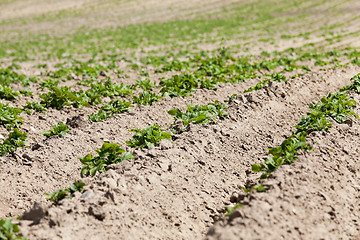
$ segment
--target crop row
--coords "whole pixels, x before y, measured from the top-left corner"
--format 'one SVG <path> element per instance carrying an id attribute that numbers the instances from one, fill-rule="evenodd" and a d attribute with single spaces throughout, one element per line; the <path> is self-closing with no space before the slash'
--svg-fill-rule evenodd
<path id="1" fill-rule="evenodd" d="M 298 151 L 302 149 L 305 150 L 312 150 L 312 146 L 308 145 L 305 138 L 312 132 L 319 131 L 329 131 L 332 126 L 332 121 L 339 123 L 344 123 L 351 120 L 350 117 L 360 118 L 353 110 L 357 103 L 346 94 L 350 91 L 353 91 L 360 95 L 360 73 L 351 78 L 352 82 L 351 84 L 344 87 L 334 94 L 330 93 L 327 97 L 322 98 L 317 104 L 310 104 L 309 107 L 310 110 L 305 117 L 302 117 L 299 123 L 295 126 L 296 130 L 278 146 L 273 148 L 269 148 L 268 154 L 272 156 L 269 157 L 262 163 L 252 165 L 252 171 L 255 173 L 262 173 L 258 182 L 244 189 L 245 195 L 233 201 L 236 203 L 235 206 L 226 208 L 228 212 L 226 215 L 230 215 L 235 209 L 242 206 L 241 201 L 243 201 L 244 197 L 248 197 L 251 190 L 262 191 L 269 189 L 269 187 L 261 184 L 262 180 L 271 176 L 272 172 L 273 172 L 284 164 L 292 164 L 298 157 Z"/>
<path id="2" fill-rule="evenodd" d="M 226 50 L 220 49 L 217 56 L 211 57 L 207 55 L 196 55 L 190 58 L 186 61 L 180 61 L 174 58 L 171 62 L 167 57 L 153 57 L 149 56 L 145 59 L 142 59 L 142 62 L 156 66 L 163 66 L 155 70 L 155 74 L 170 71 L 189 71 L 187 73 L 176 75 L 169 79 L 162 79 L 158 87 L 148 79 L 139 80 L 137 84 L 128 86 L 121 84 L 119 85 L 113 84 L 109 77 L 105 83 L 97 82 L 96 79 L 101 75 L 107 76 L 106 70 L 115 70 L 120 78 L 123 70 L 117 69 L 116 59 L 111 59 L 107 66 L 100 64 L 94 59 L 85 62 L 73 61 L 70 66 L 65 66 L 65 63 L 57 64 L 58 70 L 44 73 L 50 79 L 44 79 L 39 85 L 41 89 L 49 89 L 51 93 L 41 95 L 43 99 L 41 104 L 58 109 L 66 105 L 78 106 L 87 105 L 95 105 L 101 103 L 101 97 L 106 96 L 127 96 L 138 87 L 142 88 L 145 91 L 149 91 L 153 88 L 161 88 L 159 98 L 163 96 L 185 96 L 198 88 L 216 89 L 219 83 L 232 83 L 241 82 L 247 79 L 260 77 L 259 70 L 271 71 L 282 66 L 282 70 L 268 75 L 272 81 L 283 81 L 287 79 L 280 73 L 287 72 L 291 72 L 297 69 L 302 69 L 306 71 L 310 71 L 309 66 L 303 65 L 297 65 L 297 62 L 315 60 L 314 66 L 323 66 L 331 64 L 335 67 L 343 67 L 350 63 L 358 65 L 360 53 L 356 50 L 352 49 L 348 49 L 343 51 L 331 51 L 320 54 L 312 52 L 303 52 L 299 49 L 289 49 L 281 53 L 275 52 L 271 54 L 263 52 L 263 57 L 273 57 L 273 58 L 252 62 L 249 61 L 251 56 L 244 57 L 237 59 L 233 58 Z M 23 86 L 27 86 L 32 82 L 38 82 L 39 78 L 28 78 L 24 75 L 20 75 L 13 71 L 14 68 L 20 68 L 15 64 L 0 70 L 0 81 L 4 87 L 0 91 L 0 97 L 9 100 L 15 100 L 20 93 L 28 95 L 33 94 L 25 90 L 19 91 L 12 90 L 9 85 L 15 82 L 21 82 Z M 74 76 L 86 78 L 76 84 L 90 87 L 91 89 L 85 92 L 81 91 L 75 92 L 71 91 L 69 87 L 57 87 L 59 81 L 71 80 Z M 343 55 L 352 60 L 348 63 L 344 64 L 340 64 L 341 61 L 336 57 L 342 57 Z M 64 98 L 64 102 L 52 102 L 52 97 L 57 97 Z M 133 70 L 139 70 L 144 67 L 136 64 L 131 64 Z M 148 73 L 142 70 L 140 75 L 148 76 Z M 322 59 L 332 58 L 330 62 Z M 258 89 L 264 83 L 260 83 L 256 88 Z"/>

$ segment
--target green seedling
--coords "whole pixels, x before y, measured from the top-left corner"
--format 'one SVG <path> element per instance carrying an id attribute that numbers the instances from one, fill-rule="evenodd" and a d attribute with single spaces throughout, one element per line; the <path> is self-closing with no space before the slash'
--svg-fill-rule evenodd
<path id="1" fill-rule="evenodd" d="M 48 108 L 50 107 L 58 110 L 63 108 L 65 106 L 72 106 L 76 108 L 78 107 L 85 106 L 89 106 L 89 99 L 83 91 L 77 92 L 72 92 L 68 86 L 60 87 L 55 86 L 50 88 L 50 92 L 49 92 L 45 94 L 41 94 L 40 97 L 42 99 L 40 103 Z"/>
<path id="2" fill-rule="evenodd" d="M 56 190 L 52 193 L 46 193 L 44 194 L 50 197 L 46 199 L 53 202 L 56 204 L 58 204 L 61 200 L 66 198 L 70 198 L 74 197 L 74 193 L 77 192 L 83 192 L 84 190 L 85 183 L 81 182 L 78 181 L 78 182 L 73 183 L 69 188 Z"/>
<path id="3" fill-rule="evenodd" d="M 156 94 L 145 90 L 138 96 L 140 97 L 134 96 L 133 97 L 133 102 L 134 104 L 143 105 L 151 105 L 156 102 L 158 102 L 159 99 L 162 99 L 162 97 L 157 95 Z"/>
<path id="4" fill-rule="evenodd" d="M 23 123 L 23 118 L 18 116 L 22 111 L 22 110 L 18 108 L 10 107 L 6 104 L 0 103 L 0 125 L 3 125 L 6 129 L 10 130 L 11 128 L 18 127 Z"/>
<path id="5" fill-rule="evenodd" d="M 182 120 L 184 126 L 186 126 L 190 123 L 197 124 L 209 124 L 216 121 L 216 119 L 223 119 L 228 116 L 227 112 L 223 111 L 227 109 L 227 107 L 223 104 L 218 101 L 213 102 L 215 103 L 211 103 L 207 105 L 188 105 L 188 110 L 184 113 L 182 112 L 178 109 L 173 109 L 167 112 L 171 115 L 175 117 L 174 121 L 175 123 L 178 119 Z"/>
<path id="6" fill-rule="evenodd" d="M 60 80 L 59 79 L 55 79 L 51 78 L 49 79 L 45 79 L 41 82 L 39 83 L 40 87 L 40 89 L 50 89 L 54 87 L 57 87 Z"/>
<path id="7" fill-rule="evenodd" d="M 41 104 L 36 102 L 31 102 L 27 101 L 27 104 L 23 106 L 22 110 L 26 112 L 27 114 L 31 114 L 31 111 L 29 110 L 34 110 L 35 112 L 44 113 L 48 110 L 44 107 L 45 106 Z"/>
<path id="8" fill-rule="evenodd" d="M 226 209 L 226 214 L 225 212 L 224 216 L 230 216 L 230 214 L 236 210 L 238 208 L 244 206 L 241 204 L 237 204 L 232 207 L 227 206 L 225 207 Z"/>
<path id="9" fill-rule="evenodd" d="M 141 130 L 139 129 L 133 129 L 129 131 L 137 133 L 134 135 L 132 140 L 126 141 L 126 142 L 129 147 L 138 148 L 146 148 L 155 146 L 161 141 L 164 139 L 171 140 L 171 134 L 161 129 L 160 128 L 157 124 L 153 124 L 155 125 L 149 126 Z"/>
<path id="10" fill-rule="evenodd" d="M 234 95 L 230 96 L 228 100 L 224 100 L 224 102 L 231 103 L 237 98 L 237 94 L 232 94 Z"/>
<path id="11" fill-rule="evenodd" d="M 199 84 L 198 79 L 195 75 L 191 74 L 182 74 L 173 76 L 169 79 L 162 79 L 160 83 L 161 88 L 160 92 L 162 96 L 171 96 L 169 97 L 185 96 L 189 95 L 189 93 L 194 91 L 198 88 Z"/>
<path id="12" fill-rule="evenodd" d="M 22 89 L 24 90 L 20 90 L 19 92 L 21 95 L 28 96 L 33 96 L 33 92 L 28 89 Z"/>
<path id="13" fill-rule="evenodd" d="M 109 102 L 109 103 L 101 107 L 101 109 L 95 114 L 91 114 L 89 117 L 90 120 L 94 122 L 98 122 L 109 118 L 116 114 L 119 114 L 124 112 L 128 112 L 130 111 L 129 108 L 134 106 L 129 102 L 123 101 L 118 100 L 120 99 L 116 99 Z"/>
<path id="14" fill-rule="evenodd" d="M 71 80 L 71 78 L 70 74 L 74 74 L 77 76 L 87 76 L 91 78 L 97 78 L 99 75 L 101 71 L 107 71 L 107 69 L 111 69 L 115 68 L 114 64 L 110 63 L 107 67 L 100 64 L 95 64 L 96 60 L 91 59 L 86 62 L 76 61 L 72 62 L 70 67 L 65 67 L 61 64 L 56 66 L 60 68 L 58 70 L 51 72 L 47 72 L 47 76 L 58 79 L 61 78 L 65 78 L 69 80 Z"/>
<path id="15" fill-rule="evenodd" d="M 155 70 L 155 73 L 160 73 L 172 71 L 177 71 L 188 70 L 190 66 L 190 63 L 187 61 L 180 61 L 176 59 L 172 61 L 164 63 L 164 66 L 160 69 Z"/>
<path id="16" fill-rule="evenodd" d="M 0 99 L 13 100 L 15 100 L 20 93 L 19 91 L 16 91 L 11 88 L 12 87 L 0 85 Z"/>
<path id="17" fill-rule="evenodd" d="M 353 83 L 349 85 L 344 87 L 341 91 L 347 91 L 352 90 L 359 94 L 360 92 L 360 73 L 351 78 L 351 81 L 353 81 Z"/>
<path id="18" fill-rule="evenodd" d="M 98 172 L 102 173 L 106 171 L 106 167 L 112 164 L 118 163 L 129 159 L 133 159 L 135 157 L 131 153 L 127 152 L 120 147 L 120 145 L 113 143 L 107 143 L 105 142 L 100 149 L 97 149 L 98 156 L 94 157 L 90 154 L 80 158 L 80 160 L 83 164 L 83 167 L 81 169 L 81 177 L 88 176 L 94 176 Z"/>
<path id="19" fill-rule="evenodd" d="M 150 65 L 154 67 L 157 67 L 161 65 L 166 63 L 168 58 L 168 56 L 149 56 L 151 55 L 144 57 L 140 59 L 141 64 Z"/>
<path id="20" fill-rule="evenodd" d="M 142 89 L 146 91 L 150 91 L 152 88 L 156 87 L 155 83 L 153 82 L 149 79 L 139 79 L 138 81 L 137 79 L 137 83 L 136 86 L 141 88 Z"/>
<path id="21" fill-rule="evenodd" d="M 288 80 L 285 76 L 280 73 L 273 73 L 275 74 L 271 74 L 271 78 L 270 78 L 264 80 L 244 91 L 245 93 L 248 92 L 259 90 L 263 88 L 271 82 L 279 82 L 283 81 L 284 82 L 288 81 Z"/>
<path id="22" fill-rule="evenodd" d="M 12 224 L 12 220 L 11 218 L 7 218 L 5 219 L 1 219 L 0 222 L 0 239 L 3 240 L 26 240 L 26 238 L 18 235 L 20 233 L 20 229 L 19 228 L 16 224 Z"/>
<path id="23" fill-rule="evenodd" d="M 58 124 L 52 126 L 51 130 L 41 133 L 48 138 L 52 137 L 53 136 L 57 136 L 61 137 L 70 132 L 70 131 L 67 126 L 67 125 L 60 121 Z"/>
<path id="24" fill-rule="evenodd" d="M 23 133 L 21 132 L 16 128 L 8 135 L 7 139 L 5 139 L 3 143 L 0 143 L 0 156 L 3 156 L 8 153 L 12 154 L 17 148 L 22 147 L 25 145 L 26 137 L 27 137 L 27 133 Z"/>
<path id="25" fill-rule="evenodd" d="M 92 105 L 98 104 L 102 102 L 102 97 L 106 97 L 119 96 L 125 97 L 129 95 L 133 92 L 134 88 L 133 86 L 124 85 L 124 84 L 115 85 L 111 80 L 112 79 L 108 79 L 105 83 L 99 82 L 90 85 L 90 89 L 85 92 L 86 96 L 89 98 L 88 102 Z"/>

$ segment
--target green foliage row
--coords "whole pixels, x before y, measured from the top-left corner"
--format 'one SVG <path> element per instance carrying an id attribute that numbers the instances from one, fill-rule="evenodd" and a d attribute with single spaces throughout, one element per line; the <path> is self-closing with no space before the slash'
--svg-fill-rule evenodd
<path id="1" fill-rule="evenodd" d="M 90 89 L 86 91 L 81 90 L 77 92 L 72 91 L 68 86 L 59 87 L 57 86 L 49 86 L 50 92 L 40 95 L 41 101 L 40 103 L 48 108 L 50 107 L 58 110 L 66 106 L 71 106 L 76 108 L 84 106 L 95 105 L 101 103 L 103 97 L 122 96 L 127 96 L 133 91 L 133 87 L 122 84 L 117 85 L 113 83 L 109 78 L 105 83 L 99 82 L 90 85 Z"/>
<path id="2" fill-rule="evenodd" d="M 260 178 L 267 178 L 275 170 L 284 164 L 289 164 L 293 162 L 297 159 L 297 151 L 301 149 L 309 150 L 312 148 L 306 144 L 306 138 L 309 133 L 313 131 L 328 131 L 332 125 L 331 121 L 333 120 L 339 123 L 344 123 L 351 116 L 358 118 L 358 115 L 353 111 L 353 107 L 356 106 L 356 102 L 347 96 L 346 92 L 350 90 L 357 90 L 359 86 L 358 75 L 352 78 L 353 83 L 340 90 L 340 91 L 334 94 L 330 94 L 326 97 L 322 98 L 320 102 L 316 104 L 309 104 L 310 112 L 308 112 L 306 117 L 303 117 L 295 127 L 296 131 L 279 146 L 268 150 L 272 157 L 266 159 L 265 163 L 255 164 L 251 167 L 254 172 L 263 172 Z"/>
<path id="3" fill-rule="evenodd" d="M 90 60 L 83 62 L 77 60 L 73 60 L 70 67 L 64 67 L 65 63 L 60 63 L 55 66 L 59 68 L 59 69 L 55 71 L 48 71 L 47 70 L 46 75 L 52 78 L 59 79 L 65 79 L 70 80 L 72 79 L 71 74 L 73 74 L 77 76 L 86 76 L 92 79 L 96 79 L 100 75 L 101 71 L 105 72 L 111 69 L 115 69 L 116 65 L 114 61 L 112 61 L 106 66 L 98 63 L 97 64 L 95 59 L 90 59 Z"/>
<path id="4" fill-rule="evenodd" d="M 11 69 L 11 67 L 9 68 L 1 68 L 0 71 L 0 85 L 5 86 L 10 86 L 10 84 L 15 83 L 19 83 L 19 81 L 22 85 L 23 86 L 27 86 L 31 83 L 29 82 L 37 82 L 39 78 L 33 77 L 28 78 L 27 76 L 23 74 L 19 74 Z"/>
<path id="5" fill-rule="evenodd" d="M 285 14 L 295 8 L 299 8 L 299 3 L 298 1 L 289 2 L 285 1 L 281 1 L 277 4 L 273 4 L 268 1 L 246 2 L 239 6 L 234 6 L 229 9 L 224 9 L 207 16 L 197 17 L 193 19 L 137 24 L 132 24 L 127 26 L 109 27 L 98 29 L 79 28 L 74 34 L 69 35 L 55 36 L 52 34 L 42 34 L 29 36 L 29 34 L 23 33 L 16 38 L 4 36 L 0 46 L 0 56 L 5 57 L 17 57 L 20 59 L 28 59 L 32 55 L 42 55 L 49 58 L 70 58 L 76 54 L 92 54 L 94 57 L 105 52 L 119 52 L 120 49 L 137 48 L 152 45 L 164 45 L 173 44 L 175 47 L 178 42 L 198 41 L 196 42 L 214 42 L 218 40 L 220 35 L 225 41 L 235 35 L 250 43 L 253 40 L 247 36 L 247 32 L 266 33 L 274 33 L 279 35 L 283 38 L 303 37 L 304 38 L 309 37 L 311 32 L 302 33 L 296 36 L 286 35 L 278 32 L 282 25 L 287 32 L 288 30 L 287 24 L 292 23 L 303 22 L 310 14 L 290 15 Z M 305 4 L 299 9 L 304 13 L 314 6 L 313 4 Z M 51 16 L 36 18 L 36 22 L 51 18 L 53 21 L 55 16 Z M 155 65 L 158 64 L 157 60 L 143 60 Z M 320 30 L 328 29 L 323 33 L 329 35 L 334 32 L 328 32 L 330 26 Z M 336 18 L 338 11 L 333 11 L 331 17 Z M 21 19 L 17 20 L 26 22 L 31 19 Z M 261 41 L 269 41 L 270 38 Z M 100 45 L 98 39 L 102 40 Z M 317 1 L 316 5 L 321 1 Z"/>
<path id="6" fill-rule="evenodd" d="M 19 91 L 14 90 L 10 87 L 8 86 L 0 85 L 0 99 L 13 100 L 15 100 L 20 93 Z"/>

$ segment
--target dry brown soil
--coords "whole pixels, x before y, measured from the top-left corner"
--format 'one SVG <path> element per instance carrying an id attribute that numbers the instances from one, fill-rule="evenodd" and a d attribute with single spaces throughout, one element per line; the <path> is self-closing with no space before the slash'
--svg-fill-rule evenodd
<path id="1" fill-rule="evenodd" d="M 298 159 L 294 164 L 281 167 L 264 183 L 271 188 L 264 193 L 253 193 L 251 199 L 227 217 L 222 217 L 225 205 L 231 205 L 230 197 L 241 193 L 241 188 L 259 177 L 251 172 L 251 165 L 262 161 L 267 155 L 267 148 L 277 146 L 294 130 L 293 126 L 306 114 L 309 105 L 350 83 L 350 78 L 360 72 L 360 67 L 351 66 L 332 70 L 316 70 L 285 83 L 275 83 L 270 87 L 249 93 L 242 92 L 257 83 L 258 79 L 232 85 L 228 84 L 221 85 L 217 91 L 198 90 L 190 97 L 166 98 L 151 106 L 136 106 L 128 113 L 123 113 L 99 123 L 93 123 L 88 120 L 88 115 L 98 110 L 93 108 L 50 110 L 45 114 L 35 113 L 29 116 L 23 113 L 25 120 L 21 130 L 28 132 L 28 148 L 16 150 L 15 156 L 1 157 L 0 172 L 0 218 L 22 216 L 22 220 L 17 221 L 23 235 L 30 239 L 207 239 L 360 239 L 360 165 L 358 158 L 360 151 L 360 121 L 354 118 L 351 124 L 335 124 L 330 132 L 311 134 L 308 140 L 314 147 L 313 151 L 301 152 Z M 94 152 L 105 142 L 114 142 L 126 146 L 125 142 L 134 134 L 128 130 L 145 127 L 156 122 L 164 129 L 174 121 L 167 111 L 174 108 L 185 110 L 187 104 L 206 104 L 214 101 L 227 99 L 234 94 L 238 94 L 237 99 L 228 105 L 229 117 L 210 125 L 192 125 L 172 142 L 164 141 L 157 147 L 134 151 L 135 160 L 126 161 L 109 167 L 108 171 L 91 178 L 80 178 L 81 163 L 78 158 Z M 192 7 L 186 7 L 186 1 L 162 1 L 161 5 L 154 1 L 120 1 L 124 13 L 136 12 L 136 18 L 124 17 L 129 23 L 180 18 L 169 15 L 172 8 L 184 8 L 183 14 L 208 13 L 221 6 L 226 6 L 238 1 L 192 1 Z M 47 13 L 52 9 L 80 8 L 91 1 L 48 1 L 41 10 L 30 2 L 8 1 L 8 9 L 14 9 L 13 13 L 0 10 L 0 20 L 16 20 L 15 13 L 31 18 L 35 10 L 36 14 Z M 85 193 L 76 193 L 75 198 L 63 200 L 59 205 L 52 205 L 43 194 L 70 186 L 76 179 L 86 182 Z M 68 122 L 71 133 L 64 136 L 47 139 L 41 134 L 59 121 Z M 351 43 L 359 46 L 359 39 L 350 36 L 337 44 L 341 46 Z M 39 100 L 38 97 L 25 97 L 13 104 L 20 106 L 28 100 Z M 30 76 L 38 74 L 32 67 L 24 67 L 23 72 Z M 128 75 L 133 76 L 126 84 L 136 81 L 136 74 L 128 70 Z M 97 16 L 107 15 L 109 9 L 103 8 Z M 38 25 L 39 29 L 45 29 L 50 26 L 43 22 Z M 150 75 L 151 80 L 159 82 L 159 75 Z M 7 131 L 1 127 L 0 137 L 7 136 Z M 291 46 L 287 41 L 278 48 L 283 49 Z M 155 5 L 162 8 L 155 14 L 153 10 Z M 296 43 L 300 45 L 309 41 L 304 39 Z M 359 104 L 360 96 L 352 95 Z M 360 115 L 360 105 L 354 111 Z M 355 22 L 352 31 L 359 25 Z M 213 47 L 204 45 L 204 49 Z M 45 4 L 39 0 L 37 4 Z M 66 84 L 76 84 L 70 81 Z"/>

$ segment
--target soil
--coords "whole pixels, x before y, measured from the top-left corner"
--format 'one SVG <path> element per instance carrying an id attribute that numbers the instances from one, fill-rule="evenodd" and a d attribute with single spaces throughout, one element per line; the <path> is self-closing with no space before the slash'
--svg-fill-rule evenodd
<path id="1" fill-rule="evenodd" d="M 251 171 L 251 164 L 263 162 L 270 147 L 278 146 L 294 129 L 294 125 L 306 114 L 309 105 L 350 83 L 350 78 L 360 72 L 360 66 L 350 66 L 342 68 L 330 69 L 314 68 L 312 72 L 283 83 L 274 83 L 258 91 L 243 93 L 247 89 L 257 83 L 259 78 L 236 84 L 222 84 L 216 91 L 200 89 L 188 97 L 166 98 L 151 106 L 136 106 L 128 113 L 120 114 L 101 122 L 93 123 L 88 120 L 88 115 L 97 112 L 98 108 L 65 108 L 61 110 L 50 110 L 45 114 L 22 115 L 25 120 L 20 130 L 28 132 L 27 148 L 16 150 L 14 154 L 1 157 L 0 172 L 0 218 L 21 216 L 21 220 L 14 220 L 19 226 L 23 235 L 30 239 L 205 239 L 360 239 L 360 164 L 357 157 L 360 152 L 360 120 L 355 118 L 345 124 L 334 123 L 330 132 L 311 133 L 307 140 L 314 150 L 301 152 L 295 164 L 283 166 L 263 183 L 271 189 L 264 192 L 254 192 L 244 201 L 244 205 L 225 217 L 225 206 L 233 205 L 232 197 L 242 195 L 242 188 L 254 182 L 259 176 Z M 167 112 L 174 107 L 184 111 L 189 104 L 206 104 L 210 102 L 227 100 L 234 94 L 238 94 L 235 100 L 227 104 L 229 117 L 207 125 L 189 125 L 183 133 L 175 135 L 173 141 L 163 140 L 160 145 L 149 149 L 134 150 L 135 159 L 109 166 L 106 172 L 92 177 L 81 178 L 79 173 L 82 165 L 79 158 L 96 151 L 105 141 L 121 144 L 125 150 L 133 151 L 124 144 L 134 134 L 128 131 L 135 128 L 141 129 L 156 122 L 163 129 L 173 123 L 173 118 Z M 135 6 L 144 1 L 122 1 L 123 5 L 139 13 L 146 9 L 145 13 L 137 18 L 125 17 L 131 23 L 166 20 L 173 19 L 171 8 L 173 3 L 177 10 L 185 1 L 165 1 L 161 11 L 154 13 L 154 5 Z M 58 189 L 68 187 L 78 179 L 86 183 L 85 191 L 70 199 L 65 199 L 56 205 L 46 200 L 46 194 Z M 192 1 L 193 6 L 185 7 L 184 15 L 197 13 L 199 8 L 205 7 L 204 13 L 210 13 L 220 6 L 229 6 L 237 1 L 225 1 L 226 5 L 214 0 L 204 6 L 204 1 Z M 71 132 L 62 137 L 45 138 L 41 133 L 60 121 L 67 122 Z M 66 1 L 60 5 L 55 1 L 48 1 L 48 5 L 39 11 L 46 13 L 54 8 L 58 10 L 80 7 L 89 0 L 76 2 Z M 282 50 L 295 45 L 299 46 L 311 41 L 323 41 L 319 38 L 292 43 L 284 40 L 270 50 Z M 359 46 L 360 42 L 355 35 L 333 45 Z M 39 74 L 39 70 L 32 68 L 34 64 L 23 63 L 23 74 L 34 76 Z M 127 68 L 131 80 L 117 79 L 117 83 L 134 83 L 139 75 Z M 20 106 L 39 97 L 23 97 L 11 105 Z M 31 5 L 16 10 L 27 16 L 34 9 Z M 169 77 L 173 72 L 160 75 L 150 75 L 151 81 L 158 82 L 161 76 Z M 212 50 L 215 45 L 198 44 L 200 49 Z M 12 20 L 14 16 L 10 13 L 0 15 L 0 19 Z M 4 139 L 8 132 L 5 128 L 0 127 L 0 138 Z M 249 49 L 249 53 L 260 54 L 262 47 Z M 17 8 L 19 2 L 8 2 L 10 8 Z M 53 24 L 40 23 L 39 28 L 45 29 Z M 105 15 L 110 10 L 102 9 L 98 16 Z M 63 84 L 75 86 L 76 79 Z M 360 97 L 354 94 L 350 96 L 359 103 Z M 41 93 L 35 86 L 31 85 L 30 90 Z M 360 115 L 360 106 L 356 106 L 355 112 Z"/>
<path id="2" fill-rule="evenodd" d="M 359 173 L 360 167 L 357 156 L 360 150 L 358 143 L 359 139 L 360 123 L 359 119 L 353 119 L 351 125 L 334 123 L 332 131 L 328 133 L 313 132 L 307 142 L 314 142 L 313 151 L 307 151 L 301 154 L 299 158 L 294 164 L 285 166 L 275 172 L 271 179 L 266 180 L 264 184 L 271 187 L 271 191 L 267 193 L 254 193 L 251 200 L 244 206 L 234 211 L 228 219 L 218 222 L 208 230 L 206 239 L 321 239 L 360 239 L 360 223 L 358 214 L 360 210 L 359 183 L 360 178 Z M 360 99 L 358 95 L 352 96 L 356 101 Z"/>

